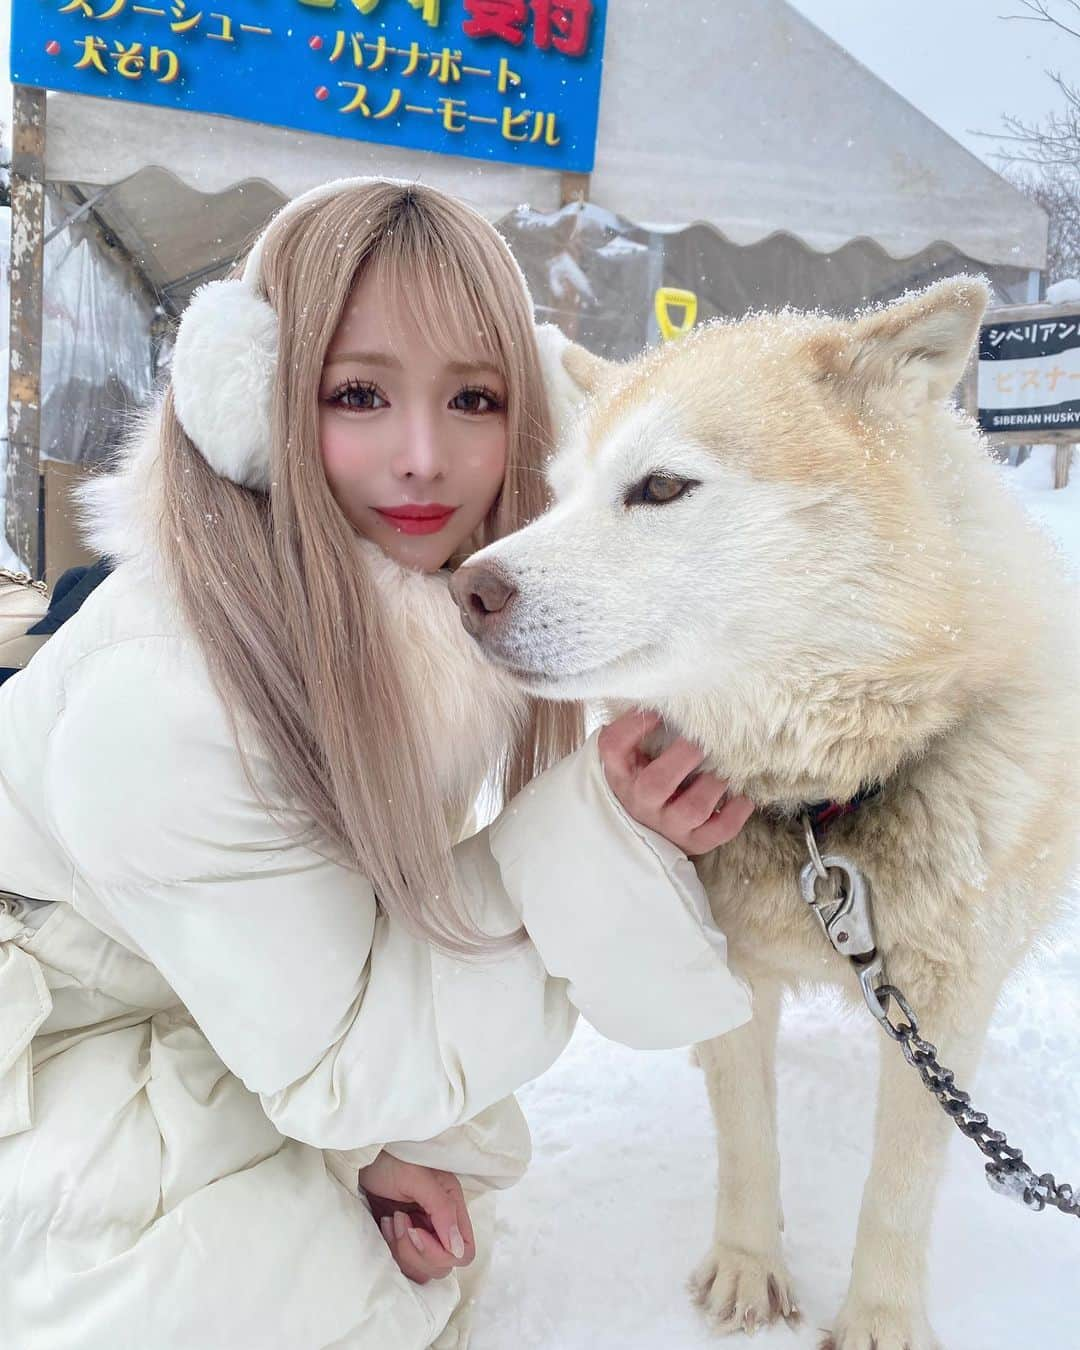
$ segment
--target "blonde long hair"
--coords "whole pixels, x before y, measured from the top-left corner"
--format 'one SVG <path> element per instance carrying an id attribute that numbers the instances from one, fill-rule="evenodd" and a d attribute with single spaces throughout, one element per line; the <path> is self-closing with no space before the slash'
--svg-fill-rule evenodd
<path id="1" fill-rule="evenodd" d="M 358 276 L 375 266 L 391 293 L 401 293 L 441 347 L 457 353 L 485 344 L 506 377 L 509 456 L 502 490 L 476 541 L 478 547 L 525 525 L 547 505 L 541 465 L 551 440 L 550 422 L 528 300 L 507 246 L 488 223 L 464 205 L 430 188 L 375 182 L 294 209 L 268 232 L 261 262 L 261 287 L 278 316 L 280 334 L 272 416 L 272 488 L 266 495 L 237 486 L 214 473 L 183 432 L 167 388 L 161 418 L 164 548 L 186 617 L 197 633 L 226 704 L 256 729 L 288 797 L 302 808 L 339 858 L 369 878 L 384 909 L 444 949 L 468 955 L 502 945 L 479 932 L 466 911 L 455 880 L 448 831 L 389 625 L 350 523 L 335 503 L 322 468 L 318 435 L 318 390 L 325 353 Z M 494 771 L 504 800 L 581 742 L 581 707 L 532 701 L 520 737 Z"/>

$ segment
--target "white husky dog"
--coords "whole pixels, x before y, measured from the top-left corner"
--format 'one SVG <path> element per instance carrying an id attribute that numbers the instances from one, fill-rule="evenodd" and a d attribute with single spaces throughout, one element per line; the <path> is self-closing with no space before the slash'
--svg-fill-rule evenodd
<path id="1" fill-rule="evenodd" d="M 786 312 L 712 326 L 620 367 L 553 337 L 547 349 L 561 412 L 586 399 L 549 471 L 556 504 L 538 522 L 476 554 L 453 582 L 465 622 L 490 658 L 547 697 L 647 704 L 707 752 L 706 764 L 760 806 L 736 842 L 697 861 L 734 966 L 754 985 L 756 1015 L 748 1027 L 697 1048 L 718 1130 L 720 1181 L 715 1238 L 691 1285 L 717 1331 L 748 1330 L 797 1313 L 782 1250 L 773 1057 L 783 987 L 827 980 L 861 997 L 852 964 L 833 952 L 797 884 L 808 853 L 799 813 L 807 802 L 850 803 L 874 784 L 882 791 L 822 831 L 822 849 L 851 857 L 871 881 L 879 952 L 960 1085 L 970 1084 L 1001 983 L 1054 918 L 1075 845 L 1080 794 L 1080 664 L 1071 625 L 1075 603 L 1052 551 L 1002 485 L 971 422 L 949 404 L 988 298 L 982 282 L 959 277 L 849 321 Z M 826 1344 L 838 1350 L 935 1350 L 922 1289 L 933 1196 L 951 1124 L 896 1046 L 884 1041 L 873 1159 L 862 1207 L 849 1289 Z"/>

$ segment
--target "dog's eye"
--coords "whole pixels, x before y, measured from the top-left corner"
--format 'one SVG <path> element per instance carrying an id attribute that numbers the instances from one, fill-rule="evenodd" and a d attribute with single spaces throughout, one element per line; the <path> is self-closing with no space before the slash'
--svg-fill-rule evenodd
<path id="1" fill-rule="evenodd" d="M 668 475 L 654 474 L 648 476 L 630 489 L 625 498 L 625 504 L 629 506 L 639 504 L 665 504 L 676 500 L 693 488 L 699 486 L 698 482 Z"/>

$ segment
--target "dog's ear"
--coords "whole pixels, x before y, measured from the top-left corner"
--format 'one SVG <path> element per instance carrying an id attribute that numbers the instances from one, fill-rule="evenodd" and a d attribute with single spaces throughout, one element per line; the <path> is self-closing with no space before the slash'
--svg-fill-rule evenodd
<path id="1" fill-rule="evenodd" d="M 961 276 L 945 280 L 886 307 L 859 316 L 832 340 L 820 345 L 818 353 L 830 377 L 860 396 L 876 391 L 895 389 L 912 408 L 947 398 L 958 383 L 978 334 L 979 324 L 989 300 L 989 286 L 983 278 Z"/>
<path id="2" fill-rule="evenodd" d="M 592 354 L 585 348 L 574 343 L 554 324 L 539 324 L 535 331 L 541 366 L 551 410 L 556 444 L 561 442 L 583 404 L 605 383 L 614 364 Z"/>

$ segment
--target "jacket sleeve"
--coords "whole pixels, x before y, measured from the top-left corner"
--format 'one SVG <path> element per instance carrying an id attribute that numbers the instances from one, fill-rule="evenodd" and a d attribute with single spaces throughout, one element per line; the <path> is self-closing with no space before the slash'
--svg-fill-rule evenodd
<path id="1" fill-rule="evenodd" d="M 453 853 L 463 895 L 479 927 L 494 935 L 513 932 L 523 920 L 531 939 L 495 958 L 461 961 L 433 948 L 378 910 L 369 881 L 296 837 L 298 818 L 283 806 L 269 764 L 252 754 L 245 772 L 226 713 L 198 653 L 178 638 L 146 638 L 118 644 L 86 656 L 69 675 L 66 703 L 47 747 L 45 792 L 51 830 L 73 864 L 73 903 L 103 912 L 165 976 L 227 1066 L 255 1093 L 281 1132 L 325 1149 L 357 1149 L 392 1140 L 422 1140 L 469 1120 L 549 1067 L 569 1039 L 579 1007 L 602 1033 L 639 1047 L 672 1046 L 720 1034 L 750 1017 L 749 994 L 726 968 L 724 939 L 710 923 L 695 871 L 679 851 L 629 820 L 607 788 L 594 740 L 529 786 L 492 825 L 459 845 Z"/>

